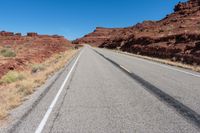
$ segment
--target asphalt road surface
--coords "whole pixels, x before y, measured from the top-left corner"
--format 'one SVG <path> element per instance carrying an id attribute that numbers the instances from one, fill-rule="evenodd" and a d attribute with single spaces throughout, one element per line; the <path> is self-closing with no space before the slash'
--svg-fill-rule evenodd
<path id="1" fill-rule="evenodd" d="M 12 132 L 23 133 L 50 133 L 134 133 L 195 133 L 200 132 L 200 74 L 192 71 L 165 65 L 126 55 L 103 49 L 99 49 L 85 46 L 80 53 L 58 79 L 47 94 L 42 99 L 39 103 L 23 120 Z"/>

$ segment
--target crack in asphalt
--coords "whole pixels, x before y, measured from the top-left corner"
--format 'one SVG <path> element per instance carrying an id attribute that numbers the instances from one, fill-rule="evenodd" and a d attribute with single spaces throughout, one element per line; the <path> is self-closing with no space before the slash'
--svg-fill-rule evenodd
<path id="1" fill-rule="evenodd" d="M 142 86 L 143 86 L 143 88 L 153 95 L 162 102 L 164 103 L 175 110 L 175 111 L 188 121 L 192 123 L 199 129 L 200 129 L 200 115 L 196 112 L 190 108 L 174 98 L 157 87 L 152 84 L 141 77 L 132 72 L 127 71 L 127 69 L 125 69 L 120 65 L 116 62 L 110 59 L 102 54 L 96 50 L 94 50 L 94 51 L 108 61 L 121 70 L 133 79 Z"/>
<path id="2" fill-rule="evenodd" d="M 60 114 L 60 111 L 64 103 L 65 99 L 67 95 L 67 90 L 70 89 L 70 86 L 68 86 L 63 98 L 63 99 L 60 106 L 59 107 L 56 114 L 55 118 L 53 119 L 53 123 L 51 127 L 50 126 L 50 130 L 49 133 L 52 133 L 52 131 L 56 121 L 58 118 Z"/>
<path id="3" fill-rule="evenodd" d="M 67 90 L 71 89 L 70 88 L 70 85 L 74 76 L 75 73 L 78 65 L 80 63 L 78 62 L 75 68 L 73 73 L 72 74 L 70 79 L 66 90 L 63 99 L 62 97 L 62 101 L 59 107 L 58 108 L 55 118 L 54 117 L 53 122 L 50 128 L 50 129 L 49 133 L 52 133 L 52 131 L 56 121 L 58 118 L 60 114 L 60 111 L 63 105 L 64 105 L 65 99 L 67 95 Z"/>

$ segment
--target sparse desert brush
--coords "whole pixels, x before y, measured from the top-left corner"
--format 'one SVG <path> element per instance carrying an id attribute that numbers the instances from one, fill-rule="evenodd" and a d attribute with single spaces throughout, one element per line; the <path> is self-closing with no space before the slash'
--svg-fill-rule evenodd
<path id="1" fill-rule="evenodd" d="M 11 48 L 11 46 L 9 45 L 7 45 L 2 47 L 6 48 Z"/>
<path id="2" fill-rule="evenodd" d="M 24 101 L 26 96 L 31 94 L 39 87 L 46 82 L 46 79 L 52 75 L 54 73 L 61 68 L 63 68 L 68 60 L 76 53 L 76 50 L 70 50 L 65 52 L 57 54 L 54 55 L 44 62 L 40 64 L 28 65 L 28 69 L 23 71 L 23 72 L 14 71 L 10 71 L 0 79 L 0 84 L 3 83 L 3 84 L 0 89 L 2 89 L 0 95 L 0 120 L 1 120 L 7 117 L 9 113 L 9 111 L 19 105 Z"/>
<path id="3" fill-rule="evenodd" d="M 0 79 L 0 84 L 7 84 L 15 82 L 21 80 L 25 79 L 25 75 L 22 73 L 15 71 L 10 71 Z"/>
<path id="4" fill-rule="evenodd" d="M 54 58 L 58 59 L 62 58 L 62 55 L 60 54 L 58 54 L 54 56 L 56 57 Z"/>
<path id="5" fill-rule="evenodd" d="M 36 72 L 41 71 L 45 70 L 45 66 L 42 64 L 34 64 L 33 66 L 32 64 L 32 68 L 31 72 L 34 73 L 38 73 Z"/>
<path id="6" fill-rule="evenodd" d="M 4 89 L 4 91 L 1 91 L 0 96 L 0 101 L 1 99 L 0 106 L 0 119 L 4 119 L 8 114 L 8 110 L 9 110 L 21 104 L 21 96 L 17 94 L 15 89 L 11 88 L 6 88 L 8 89 Z"/>
<path id="7" fill-rule="evenodd" d="M 7 57 L 15 57 L 16 55 L 16 53 L 12 50 L 9 48 L 5 48 L 1 50 L 0 53 L 2 56 Z"/>
<path id="8" fill-rule="evenodd" d="M 32 80 L 24 80 L 22 81 L 17 84 L 16 83 L 16 87 L 18 91 L 17 91 L 20 95 L 25 96 L 30 95 L 34 90 L 34 84 Z"/>
<path id="9" fill-rule="evenodd" d="M 6 111 L 5 107 L 0 106 L 0 119 L 4 119 L 7 115 L 7 111 Z"/>

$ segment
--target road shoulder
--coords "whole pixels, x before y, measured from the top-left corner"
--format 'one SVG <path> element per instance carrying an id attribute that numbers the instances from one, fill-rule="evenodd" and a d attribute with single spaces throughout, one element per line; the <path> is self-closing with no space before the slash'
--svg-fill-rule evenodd
<path id="1" fill-rule="evenodd" d="M 0 132 L 12 132 L 12 130 L 16 128 L 23 120 L 37 105 L 44 96 L 48 93 L 52 86 L 59 78 L 64 71 L 70 66 L 73 61 L 78 55 L 81 50 L 79 50 L 68 62 L 65 66 L 50 77 L 46 80 L 45 84 L 41 86 L 36 89 L 38 91 L 36 91 L 32 94 L 26 97 L 24 102 L 18 107 L 12 110 L 11 111 L 9 116 L 6 120 L 1 122 Z"/>

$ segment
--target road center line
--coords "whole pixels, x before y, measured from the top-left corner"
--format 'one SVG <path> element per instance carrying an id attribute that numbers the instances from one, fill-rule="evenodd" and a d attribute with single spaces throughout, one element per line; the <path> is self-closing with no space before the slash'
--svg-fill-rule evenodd
<path id="1" fill-rule="evenodd" d="M 129 73 L 131 73 L 128 69 L 121 65 L 119 65 L 119 66 Z"/>
<path id="2" fill-rule="evenodd" d="M 53 100 L 51 104 L 48 109 L 39 125 L 36 130 L 35 133 L 41 133 L 51 113 L 59 97 L 65 86 L 65 85 L 67 82 L 69 78 L 77 63 L 82 53 L 82 51 L 77 58 L 68 74 L 65 79 L 56 95 Z"/>

